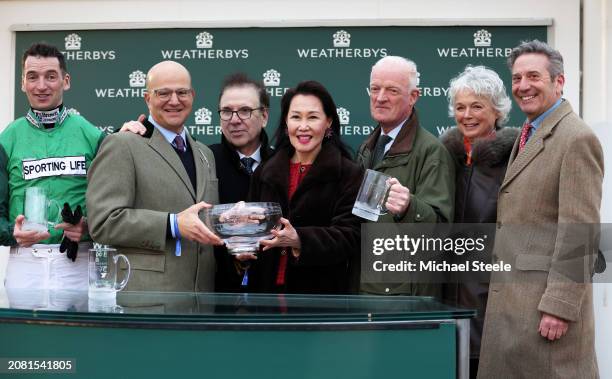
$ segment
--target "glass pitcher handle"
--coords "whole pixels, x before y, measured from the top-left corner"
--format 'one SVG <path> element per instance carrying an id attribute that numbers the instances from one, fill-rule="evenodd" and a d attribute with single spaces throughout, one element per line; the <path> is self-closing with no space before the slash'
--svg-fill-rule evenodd
<path id="1" fill-rule="evenodd" d="M 125 255 L 121 254 L 116 254 L 113 258 L 115 264 L 114 267 L 115 272 L 114 274 L 116 279 L 117 275 L 117 271 L 119 266 L 118 261 L 120 258 L 124 260 L 127 265 L 127 272 L 123 280 L 119 283 L 115 283 L 115 288 L 117 291 L 121 291 L 127 284 L 130 276 L 131 270 L 130 263 L 128 259 Z"/>
<path id="2" fill-rule="evenodd" d="M 385 215 L 389 212 L 388 211 L 385 206 L 386 203 L 390 192 L 391 186 L 391 184 L 390 186 L 387 180 L 385 183 L 385 193 L 383 197 L 382 205 L 379 211 L 379 215 Z"/>
<path id="3" fill-rule="evenodd" d="M 62 222 L 62 218 L 61 211 L 62 213 L 62 208 L 59 203 L 55 200 L 53 199 L 49 199 L 48 202 L 47 207 L 54 205 L 57 207 L 57 216 L 55 221 L 49 221 L 47 222 L 49 227 L 55 227 L 57 224 Z"/>

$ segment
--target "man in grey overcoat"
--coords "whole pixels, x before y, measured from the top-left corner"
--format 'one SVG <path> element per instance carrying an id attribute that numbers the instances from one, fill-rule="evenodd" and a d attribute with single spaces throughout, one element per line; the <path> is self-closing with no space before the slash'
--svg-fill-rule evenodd
<path id="1" fill-rule="evenodd" d="M 595 236 L 588 241 L 573 241 L 567 236 L 585 226 L 598 225 L 604 167 L 602 148 L 596 136 L 572 109 L 568 101 L 562 98 L 564 82 L 563 59 L 559 52 L 540 41 L 524 42 L 512 51 L 508 60 L 512 75 L 512 91 L 515 101 L 527 117 L 520 136 L 514 145 L 505 177 L 500 187 L 498 202 L 497 227 L 494 256 L 512 265 L 512 272 L 502 280 L 500 273 L 493 273 L 485 319 L 478 378 L 599 378 L 594 348 L 594 329 L 592 288 L 589 283 L 597 242 Z M 574 274 L 581 272 L 587 273 L 583 279 Z M 569 248 L 575 242 L 579 248 Z M 569 265 L 572 272 L 564 271 Z"/>
<path id="2" fill-rule="evenodd" d="M 95 241 L 116 247 L 130 259 L 132 273 L 128 285 L 127 290 L 184 291 L 213 291 L 215 264 L 211 245 L 223 242 L 204 225 L 198 213 L 218 201 L 218 187 L 214 159 L 211 151 L 188 134 L 184 124 L 191 112 L 195 93 L 191 86 L 191 76 L 184 66 L 172 61 L 165 61 L 152 66 L 147 75 L 147 91 L 144 98 L 151 115 L 143 123 L 147 130 L 144 136 L 134 133 L 119 133 L 106 137 L 90 169 L 87 196 L 90 232 Z"/>

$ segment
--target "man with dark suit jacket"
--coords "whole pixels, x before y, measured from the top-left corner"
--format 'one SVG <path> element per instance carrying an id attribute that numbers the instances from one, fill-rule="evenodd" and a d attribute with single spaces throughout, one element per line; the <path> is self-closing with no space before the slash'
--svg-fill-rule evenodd
<path id="1" fill-rule="evenodd" d="M 249 191 L 251 175 L 257 167 L 267 160 L 271 153 L 267 136 L 264 130 L 268 120 L 269 97 L 262 83 L 253 80 L 240 72 L 227 77 L 222 86 L 219 98 L 219 110 L 222 132 L 221 143 L 210 146 L 215 158 L 217 174 L 219 181 L 219 193 L 220 203 L 233 203 L 246 200 Z M 243 271 L 240 266 L 227 251 L 226 247 L 215 247 L 215 255 L 217 266 L 217 272 L 215 284 L 216 292 L 235 292 L 240 290 L 243 277 Z"/>
<path id="2" fill-rule="evenodd" d="M 593 235 L 576 232 L 598 225 L 603 182 L 603 152 L 597 137 L 572 109 L 568 101 L 562 98 L 564 78 L 562 55 L 545 43 L 536 40 L 523 43 L 513 50 L 508 60 L 512 73 L 512 92 L 516 102 L 527 117 L 520 136 L 514 144 L 505 177 L 499 191 L 494 257 L 512 265 L 512 271 L 500 280 L 501 273 L 493 272 L 485 319 L 478 378 L 599 378 L 594 346 L 594 328 L 592 286 L 588 283 L 597 245 Z"/>
<path id="3" fill-rule="evenodd" d="M 191 75 L 181 64 L 171 61 L 165 61 L 152 66 L 147 75 L 147 92 L 144 99 L 151 113 L 144 124 L 147 129 L 144 137 L 134 133 L 117 133 L 106 138 L 89 172 L 89 185 L 87 195 L 87 204 L 90 211 L 90 232 L 96 242 L 112 245 L 128 256 L 132 271 L 127 290 L 184 291 L 212 291 L 214 282 L 214 260 L 210 245 L 223 243 L 205 225 L 198 216 L 199 212 L 218 201 L 218 190 L 214 158 L 210 149 L 191 138 L 183 124 L 191 112 L 195 93 L 191 86 Z"/>

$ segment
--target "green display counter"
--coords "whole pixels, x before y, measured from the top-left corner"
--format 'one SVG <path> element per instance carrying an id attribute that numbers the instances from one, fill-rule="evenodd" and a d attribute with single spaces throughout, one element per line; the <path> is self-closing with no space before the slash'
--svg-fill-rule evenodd
<path id="1" fill-rule="evenodd" d="M 474 311 L 452 308 L 426 297 L 324 296 L 243 294 L 120 292 L 115 301 L 106 302 L 92 301 L 86 292 L 66 291 L 13 291 L 0 299 L 0 377 L 39 378 L 46 376 L 76 378 L 267 378 L 468 378 L 469 318 L 474 317 Z"/>

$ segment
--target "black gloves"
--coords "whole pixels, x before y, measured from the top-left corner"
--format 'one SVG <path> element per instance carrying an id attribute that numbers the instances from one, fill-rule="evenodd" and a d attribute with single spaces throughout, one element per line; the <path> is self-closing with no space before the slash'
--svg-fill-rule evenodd
<path id="1" fill-rule="evenodd" d="M 79 223 L 82 217 L 82 210 L 80 205 L 78 205 L 74 213 L 72 211 L 68 203 L 64 203 L 63 209 L 61 213 L 63 222 L 69 223 L 75 225 Z M 60 252 L 67 252 L 67 257 L 74 262 L 76 260 L 78 249 L 78 241 L 71 241 L 68 237 L 64 236 L 60 246 Z"/>

